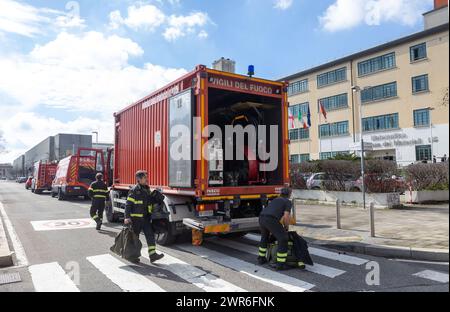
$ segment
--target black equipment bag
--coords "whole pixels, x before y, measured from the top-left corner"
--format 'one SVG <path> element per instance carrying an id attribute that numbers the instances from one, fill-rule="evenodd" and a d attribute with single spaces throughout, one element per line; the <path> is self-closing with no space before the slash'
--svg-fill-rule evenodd
<path id="1" fill-rule="evenodd" d="M 133 260 L 138 259 L 141 255 L 142 244 L 139 239 L 139 238 L 132 230 L 130 226 L 124 226 L 121 232 L 117 235 L 115 239 L 115 243 L 110 249 L 110 250 L 123 258 L 127 260 Z"/>
<path id="2" fill-rule="evenodd" d="M 299 262 L 309 265 L 314 265 L 314 264 L 308 250 L 308 245 L 306 241 L 295 231 L 289 232 L 288 256 L 286 262 L 287 265 L 293 267 L 298 267 Z M 278 245 L 273 235 L 272 234 L 270 241 L 267 252 L 266 257 L 269 262 L 274 263 L 276 262 L 277 256 Z"/>

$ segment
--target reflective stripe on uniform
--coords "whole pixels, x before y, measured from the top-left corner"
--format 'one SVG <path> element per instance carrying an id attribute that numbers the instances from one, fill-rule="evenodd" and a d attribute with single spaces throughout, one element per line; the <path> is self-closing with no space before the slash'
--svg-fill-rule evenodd
<path id="1" fill-rule="evenodd" d="M 267 252 L 267 248 L 265 248 L 259 247 L 259 256 L 261 257 L 265 257 Z"/>
<path id="2" fill-rule="evenodd" d="M 94 198 L 104 198 L 105 200 L 106 196 L 107 195 L 94 195 Z"/>
<path id="3" fill-rule="evenodd" d="M 142 214 L 130 214 L 130 217 L 141 218 L 143 218 L 144 215 Z"/>
<path id="4" fill-rule="evenodd" d="M 107 190 L 99 189 L 93 190 L 95 189 L 89 189 L 95 193 L 96 192 L 102 193 L 106 193 L 109 191 Z"/>
<path id="5" fill-rule="evenodd" d="M 156 246 L 149 246 L 148 249 L 149 255 L 152 255 L 156 253 Z"/>
<path id="6" fill-rule="evenodd" d="M 282 258 L 284 258 L 288 257 L 288 253 L 277 253 L 277 257 Z"/>
<path id="7" fill-rule="evenodd" d="M 153 205 L 148 205 L 148 211 L 151 215 L 153 211 Z"/>
<path id="8" fill-rule="evenodd" d="M 143 201 L 139 201 L 134 199 L 135 198 L 129 197 L 128 196 L 127 201 L 129 201 L 135 204 L 143 204 Z"/>
<path id="9" fill-rule="evenodd" d="M 96 220 L 97 218 L 98 220 L 98 216 L 96 215 L 91 217 L 93 218 L 92 219 Z"/>
<path id="10" fill-rule="evenodd" d="M 277 262 L 281 263 L 285 263 L 287 259 L 285 258 L 277 258 Z"/>

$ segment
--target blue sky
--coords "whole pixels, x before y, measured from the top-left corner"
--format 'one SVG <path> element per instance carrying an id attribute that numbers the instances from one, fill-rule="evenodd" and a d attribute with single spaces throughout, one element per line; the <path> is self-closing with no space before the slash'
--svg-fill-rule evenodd
<path id="1" fill-rule="evenodd" d="M 0 0 L 0 136 L 4 137 L 0 142 L 9 152 L 0 152 L 0 161 L 10 161 L 40 140 L 58 132 L 100 132 L 100 141 L 112 141 L 112 113 L 200 64 L 210 65 L 214 59 L 224 56 L 237 60 L 237 72 L 244 73 L 249 64 L 255 65 L 257 76 L 275 79 L 421 30 L 423 26 L 421 14 L 432 8 L 432 0 L 179 0 L 97 0 L 61 1 L 39 0 Z"/>

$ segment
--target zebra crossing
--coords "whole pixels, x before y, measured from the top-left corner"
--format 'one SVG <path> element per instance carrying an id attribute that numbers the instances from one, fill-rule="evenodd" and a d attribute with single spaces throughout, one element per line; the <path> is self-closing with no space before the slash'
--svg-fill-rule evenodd
<path id="1" fill-rule="evenodd" d="M 185 284 L 192 285 L 192 289 L 197 292 L 215 292 L 224 293 L 258 291 L 258 287 L 265 285 L 267 289 L 274 289 L 274 291 L 299 292 L 316 291 L 321 288 L 317 281 L 334 281 L 344 277 L 352 270 L 362 270 L 364 266 L 369 260 L 361 257 L 346 255 L 316 247 L 309 247 L 316 265 L 307 267 L 306 273 L 297 270 L 282 272 L 277 272 L 266 266 L 258 266 L 255 261 L 250 261 L 257 253 L 257 248 L 254 242 L 258 239 L 257 235 L 248 235 L 242 240 L 214 239 L 208 239 L 204 246 L 198 247 L 187 243 L 175 246 L 171 249 L 162 247 L 160 251 L 164 253 L 165 257 L 151 268 L 160 274 L 143 274 L 138 265 L 132 264 L 112 254 L 102 254 L 86 257 L 87 263 L 100 273 L 103 278 L 125 292 L 179 292 L 180 288 L 161 285 L 158 281 L 158 276 L 174 276 Z M 29 266 L 29 270 L 35 291 L 60 291 L 77 292 L 81 289 L 57 262 Z M 414 277 L 442 283 L 448 283 L 448 274 L 427 270 L 413 275 Z M 146 250 L 142 249 L 143 263 L 150 265 Z M 217 273 L 214 268 L 220 268 L 227 269 L 226 273 Z M 248 283 L 239 283 L 244 277 L 254 282 Z M 237 252 L 248 255 L 243 259 L 235 255 Z M 208 261 L 208 268 L 204 267 L 202 261 Z M 253 245 L 247 242 L 253 240 Z M 315 275 L 320 278 L 314 280 Z M 229 253 L 230 249 L 235 252 Z"/>

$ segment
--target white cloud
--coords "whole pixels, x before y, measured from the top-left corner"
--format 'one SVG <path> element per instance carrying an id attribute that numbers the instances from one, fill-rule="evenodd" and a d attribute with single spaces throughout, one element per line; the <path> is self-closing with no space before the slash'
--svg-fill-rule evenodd
<path id="1" fill-rule="evenodd" d="M 32 146 L 40 139 L 58 132 L 77 132 L 90 133 L 93 126 L 105 134 L 104 138 L 100 136 L 100 140 L 110 140 L 113 133 L 109 126 L 113 124 L 112 113 L 122 108 L 186 73 L 184 69 L 168 68 L 148 63 L 138 67 L 129 64 L 130 58 L 143 56 L 144 51 L 138 44 L 129 39 L 113 35 L 109 36 L 96 32 L 88 32 L 76 35 L 63 32 L 53 41 L 41 46 L 36 46 L 30 53 L 4 56 L 0 56 L 0 109 L 0 131 L 4 132 L 6 148 L 12 152 L 0 157 L 11 160 L 15 152 Z M 76 116 L 69 123 L 29 113 L 33 111 L 45 112 L 47 108 L 58 108 L 65 112 L 66 116 Z M 92 118 L 75 118 L 78 116 L 96 116 Z"/>
<path id="2" fill-rule="evenodd" d="M 290 8 L 292 6 L 293 2 L 293 0 L 274 0 L 274 8 L 282 10 L 286 10 Z"/>
<path id="3" fill-rule="evenodd" d="M 384 22 L 393 22 L 408 26 L 412 26 L 421 20 L 423 14 L 430 6 L 431 0 L 350 0 L 336 0 L 324 13 L 319 19 L 323 29 L 330 32 L 334 32 L 342 30 L 346 30 L 364 24 L 371 26 L 378 25 Z"/>
<path id="4" fill-rule="evenodd" d="M 164 27 L 162 34 L 167 41 L 174 41 L 189 34 L 197 34 L 198 37 L 204 39 L 208 37 L 208 34 L 204 28 L 210 21 L 210 20 L 207 14 L 203 12 L 194 12 L 187 15 L 167 15 L 157 7 L 151 4 L 139 6 L 133 5 L 128 8 L 128 15 L 124 18 L 119 10 L 112 11 L 109 16 L 110 22 L 110 28 L 117 29 L 124 25 L 135 31 L 143 30 L 148 31 L 154 31 L 159 27 Z M 177 0 L 168 1 L 173 5 L 180 4 Z"/>
<path id="5" fill-rule="evenodd" d="M 128 8 L 128 16 L 125 18 L 122 17 L 120 11 L 117 10 L 110 13 L 110 26 L 114 29 L 118 28 L 121 25 L 125 25 L 130 28 L 136 31 L 142 29 L 148 31 L 152 31 L 154 30 L 165 22 L 166 16 L 160 9 L 153 5 L 145 5 L 139 6 L 133 5 Z"/>
<path id="6" fill-rule="evenodd" d="M 49 118 L 35 113 L 27 112 L 21 112 L 11 116 L 7 120 L 3 121 L 0 127 L 2 129 L 4 137 L 4 142 L 7 147 L 6 151 L 0 154 L 0 162 L 10 162 L 22 154 L 37 143 L 45 139 L 46 137 L 60 133 L 65 133 L 90 134 L 94 131 L 99 131 L 99 141 L 104 142 L 113 142 L 113 136 L 114 130 L 112 121 L 104 120 L 99 120 L 95 118 L 88 118 L 80 117 L 67 122 L 63 122 L 54 118 Z"/>
<path id="7" fill-rule="evenodd" d="M 204 26 L 208 23 L 209 19 L 208 14 L 201 12 L 195 12 L 188 15 L 171 15 L 168 19 L 168 26 L 163 34 L 164 38 L 169 41 L 173 41 L 190 33 L 195 33 L 196 29 L 200 28 Z M 203 30 L 198 33 L 199 37 L 207 38 L 207 32 Z"/>
<path id="8" fill-rule="evenodd" d="M 84 20 L 79 17 L 79 10 L 75 12 L 73 10 L 65 12 L 46 8 L 37 8 L 31 5 L 12 0 L 0 0 L 0 31 L 8 33 L 12 33 L 28 37 L 34 37 L 43 33 L 48 29 L 81 27 L 85 27 Z"/>

